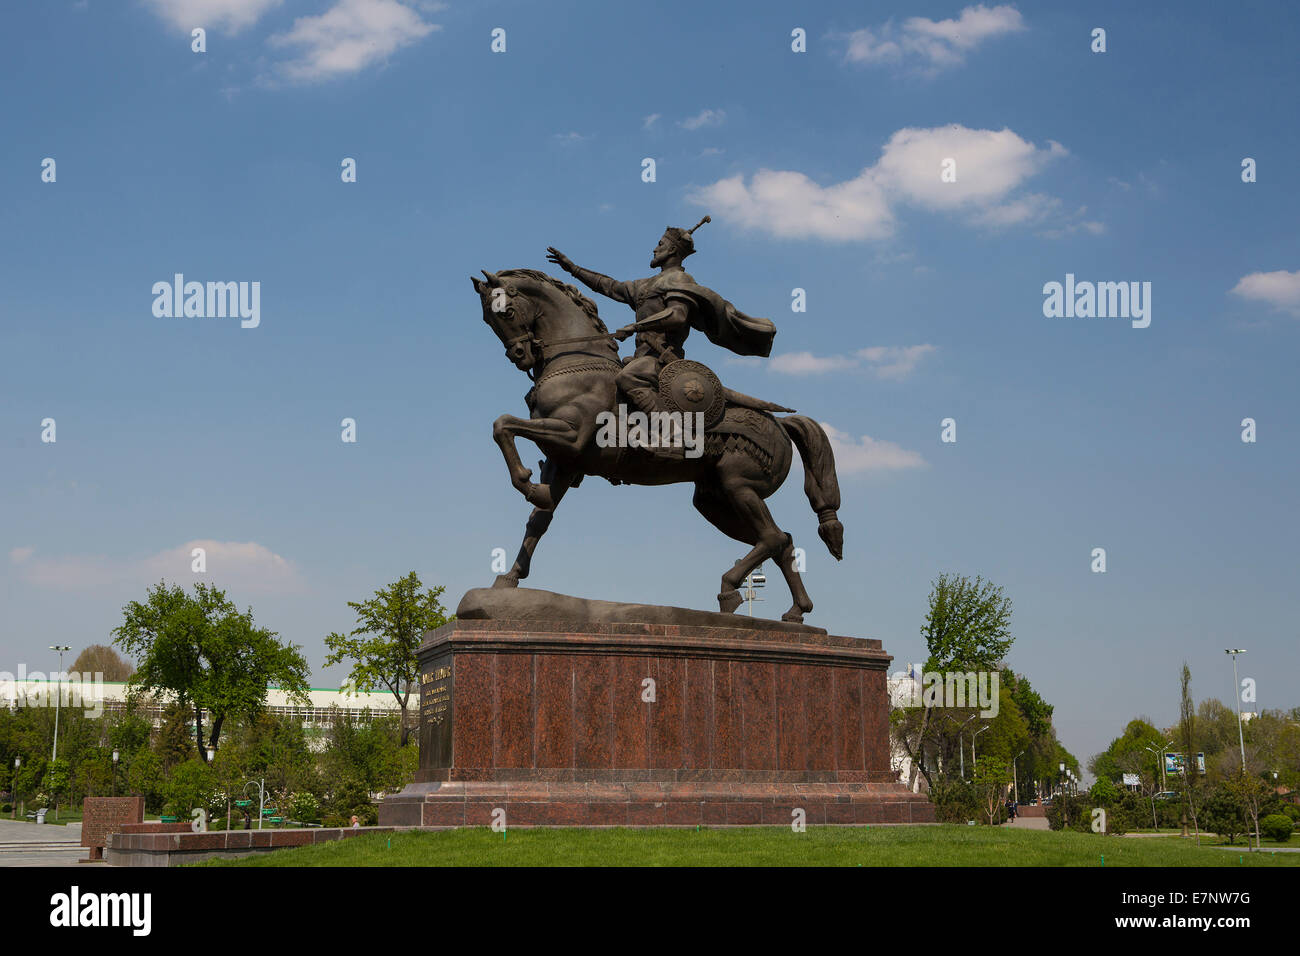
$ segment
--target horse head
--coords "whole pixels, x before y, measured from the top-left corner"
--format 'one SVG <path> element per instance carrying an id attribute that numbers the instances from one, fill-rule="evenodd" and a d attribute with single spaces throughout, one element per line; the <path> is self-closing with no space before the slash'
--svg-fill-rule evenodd
<path id="1" fill-rule="evenodd" d="M 573 351 L 609 352 L 617 356 L 617 346 L 610 337 L 593 304 L 575 289 L 542 272 L 525 269 L 512 269 L 494 273 L 483 270 L 484 279 L 470 278 L 480 298 L 483 318 L 505 347 L 506 356 L 517 368 L 534 376 L 539 374 L 545 361 L 548 344 L 583 345 Z"/>
<path id="2" fill-rule="evenodd" d="M 542 358 L 536 327 L 540 309 L 532 300 L 528 289 L 506 271 L 503 275 L 483 270 L 484 279 L 470 278 L 480 298 L 483 319 L 503 343 L 508 359 L 519 369 L 526 372 L 533 370 Z"/>

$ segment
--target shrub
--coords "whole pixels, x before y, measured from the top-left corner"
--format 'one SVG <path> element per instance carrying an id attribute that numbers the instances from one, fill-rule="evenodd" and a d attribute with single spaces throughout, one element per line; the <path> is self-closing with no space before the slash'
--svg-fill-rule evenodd
<path id="1" fill-rule="evenodd" d="M 1300 822 L 1300 806 L 1293 804 L 1285 804 L 1282 809 L 1282 812 L 1291 819 L 1293 823 Z"/>
<path id="2" fill-rule="evenodd" d="M 1217 834 L 1232 844 L 1237 836 L 1247 831 L 1242 805 L 1224 786 L 1214 788 L 1205 799 L 1199 815 L 1199 821 L 1204 829 Z"/>
<path id="3" fill-rule="evenodd" d="M 970 820 L 979 820 L 983 818 L 975 791 L 970 783 L 960 780 L 937 782 L 930 791 L 930 798 L 935 807 L 936 821 L 963 824 Z"/>
<path id="4" fill-rule="evenodd" d="M 320 809 L 318 800 L 311 792 L 301 791 L 292 795 L 288 801 L 289 812 L 295 820 L 304 823 L 314 823 L 319 821 Z"/>
<path id="5" fill-rule="evenodd" d="M 1288 842 L 1293 831 L 1293 825 L 1291 819 L 1283 814 L 1271 814 L 1259 820 L 1259 827 L 1261 835 L 1277 842 Z"/>
<path id="6" fill-rule="evenodd" d="M 209 820 L 224 814 L 224 803 L 218 801 L 215 775 L 209 766 L 201 760 L 194 758 L 177 765 L 164 786 L 165 802 L 165 813 L 179 817 L 182 821 L 189 819 L 194 808 L 202 808 L 208 811 Z"/>

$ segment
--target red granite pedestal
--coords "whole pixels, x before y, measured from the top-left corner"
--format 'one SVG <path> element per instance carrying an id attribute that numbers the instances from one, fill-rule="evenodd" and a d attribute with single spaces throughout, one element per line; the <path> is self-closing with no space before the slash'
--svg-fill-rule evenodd
<path id="1" fill-rule="evenodd" d="M 876 640 L 831 636 L 817 629 L 728 615 L 707 615 L 728 624 L 587 623 L 543 620 L 459 619 L 427 635 L 421 650 L 421 766 L 414 783 L 383 802 L 378 820 L 382 826 L 486 826 L 503 817 L 506 826 L 604 826 L 789 825 L 800 810 L 808 825 L 933 822 L 935 813 L 927 798 L 910 792 L 889 769 L 887 666 L 891 659 Z"/>

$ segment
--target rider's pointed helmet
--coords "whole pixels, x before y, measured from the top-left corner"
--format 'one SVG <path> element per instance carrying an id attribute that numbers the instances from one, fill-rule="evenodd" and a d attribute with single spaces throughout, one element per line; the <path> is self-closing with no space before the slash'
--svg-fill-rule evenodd
<path id="1" fill-rule="evenodd" d="M 692 236 L 693 232 L 706 223 L 711 222 L 711 217 L 706 214 L 695 226 L 688 230 L 678 227 L 667 227 L 663 237 L 669 239 L 676 248 L 681 259 L 684 259 L 696 252 Z"/>

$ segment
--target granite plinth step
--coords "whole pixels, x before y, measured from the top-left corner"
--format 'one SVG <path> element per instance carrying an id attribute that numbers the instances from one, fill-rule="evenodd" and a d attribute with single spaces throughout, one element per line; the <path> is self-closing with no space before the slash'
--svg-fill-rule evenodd
<path id="1" fill-rule="evenodd" d="M 484 827 L 503 820 L 507 828 L 616 826 L 631 827 L 790 825 L 800 810 L 807 825 L 861 825 L 934 823 L 934 807 L 924 795 L 914 794 L 901 784 L 602 783 L 567 783 L 454 781 L 414 785 L 386 799 L 383 806 L 384 823 L 396 827 Z"/>

